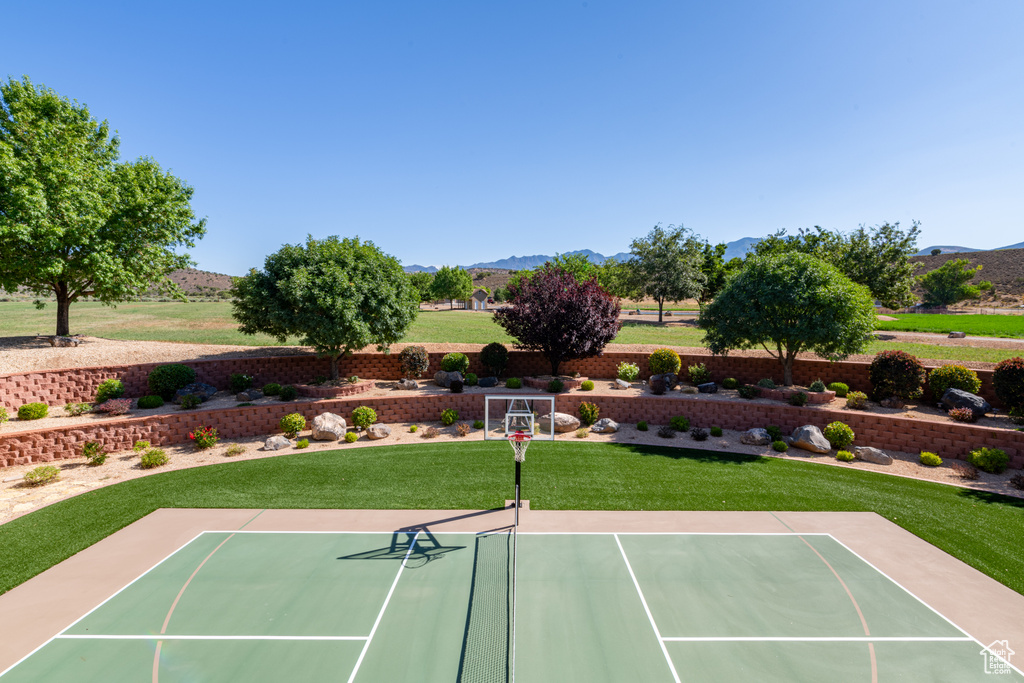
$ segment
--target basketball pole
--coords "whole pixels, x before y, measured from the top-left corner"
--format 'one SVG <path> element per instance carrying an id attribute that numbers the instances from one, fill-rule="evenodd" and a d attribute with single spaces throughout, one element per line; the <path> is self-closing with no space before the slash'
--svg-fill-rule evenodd
<path id="1" fill-rule="evenodd" d="M 521 470 L 521 462 L 517 459 L 515 463 L 515 523 L 518 527 L 518 523 L 520 500 Z"/>

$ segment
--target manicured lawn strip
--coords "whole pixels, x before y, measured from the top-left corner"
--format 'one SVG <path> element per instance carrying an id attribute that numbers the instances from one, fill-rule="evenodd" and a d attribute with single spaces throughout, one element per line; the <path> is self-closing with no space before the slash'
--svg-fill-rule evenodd
<path id="1" fill-rule="evenodd" d="M 941 346 L 913 343 L 906 343 L 879 341 L 871 341 L 863 353 L 872 355 L 884 350 L 903 350 L 921 359 L 996 362 L 1016 356 L 1024 355 L 1024 350 L 1018 349 L 1005 349 L 957 346 Z"/>
<path id="2" fill-rule="evenodd" d="M 971 335 L 982 336 L 1023 338 L 1024 334 L 1024 316 L 1006 315 L 953 315 L 931 314 L 899 314 L 894 321 L 877 321 L 876 330 L 910 331 L 948 334 L 953 331 L 961 331 Z"/>
<path id="3" fill-rule="evenodd" d="M 532 444 L 524 471 L 523 492 L 533 509 L 628 510 L 693 510 L 874 511 L 1019 592 L 1024 590 L 1024 500 L 862 471 L 776 459 L 677 449 L 569 442 Z M 0 592 L 4 592 L 160 507 L 209 508 L 343 508 L 484 509 L 500 507 L 509 494 L 514 469 L 504 444 L 474 443 L 379 447 L 300 454 L 175 471 L 124 482 L 65 500 L 0 526 Z"/>

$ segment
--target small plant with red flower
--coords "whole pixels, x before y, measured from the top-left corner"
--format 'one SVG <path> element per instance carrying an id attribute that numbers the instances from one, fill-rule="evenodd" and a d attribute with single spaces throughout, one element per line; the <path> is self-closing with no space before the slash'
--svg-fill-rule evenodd
<path id="1" fill-rule="evenodd" d="M 218 437 L 216 429 L 212 427 L 201 426 L 189 433 L 189 439 L 194 441 L 195 445 L 198 450 L 202 450 L 214 447 L 218 441 Z"/>

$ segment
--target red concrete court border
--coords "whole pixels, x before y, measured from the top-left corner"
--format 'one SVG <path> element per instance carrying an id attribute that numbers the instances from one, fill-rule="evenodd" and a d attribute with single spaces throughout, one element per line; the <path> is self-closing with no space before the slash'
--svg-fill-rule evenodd
<path id="1" fill-rule="evenodd" d="M 512 511 L 350 510 L 160 509 L 0 596 L 0 671 L 4 671 L 204 530 L 290 531 L 390 531 L 416 529 L 477 532 L 508 527 L 512 522 Z M 1024 596 L 988 577 L 873 512 L 702 512 L 520 511 L 520 532 L 617 533 L 827 533 L 984 644 L 1003 639 L 1024 647 Z"/>

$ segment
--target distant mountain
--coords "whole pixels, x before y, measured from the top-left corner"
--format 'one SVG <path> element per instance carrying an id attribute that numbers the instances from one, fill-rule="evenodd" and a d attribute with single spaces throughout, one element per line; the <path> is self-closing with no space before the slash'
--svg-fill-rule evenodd
<path id="1" fill-rule="evenodd" d="M 726 244 L 727 248 L 723 260 L 728 261 L 734 258 L 744 258 L 746 255 L 762 238 L 746 237 Z"/>
<path id="2" fill-rule="evenodd" d="M 952 253 L 962 253 L 982 251 L 983 250 L 959 246 L 951 246 L 945 245 L 943 246 L 931 246 L 924 248 L 917 252 L 916 256 L 930 255 L 933 250 L 939 249 L 942 254 Z M 1003 247 L 1006 248 L 1015 248 L 1013 247 Z"/>
<path id="3" fill-rule="evenodd" d="M 415 264 L 404 267 L 405 273 L 418 272 L 437 273 L 438 268 L 431 266 L 423 266 Z"/>
<path id="4" fill-rule="evenodd" d="M 1003 247 L 999 248 L 1002 249 L 1013 249 L 1024 248 L 1024 242 L 1021 242 L 1016 244 Z"/>

